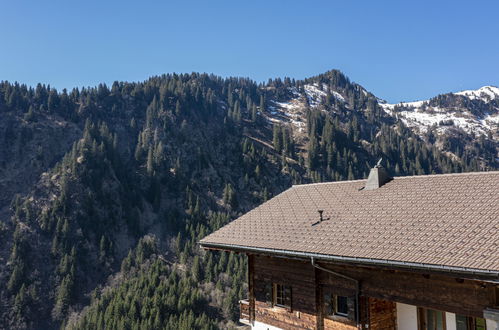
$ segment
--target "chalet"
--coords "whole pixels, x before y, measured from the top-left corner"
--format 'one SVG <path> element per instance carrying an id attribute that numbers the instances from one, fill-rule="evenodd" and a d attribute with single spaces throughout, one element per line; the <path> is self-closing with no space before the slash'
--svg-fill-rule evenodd
<path id="1" fill-rule="evenodd" d="M 241 321 L 256 329 L 343 329 L 464 330 L 499 330 L 499 172 L 489 172 L 399 177 L 391 178 L 381 166 L 375 166 L 366 180 L 296 185 L 280 194 L 203 239 L 200 243 L 204 249 L 234 251 L 248 255 L 249 279 L 248 299 L 240 302 Z"/>

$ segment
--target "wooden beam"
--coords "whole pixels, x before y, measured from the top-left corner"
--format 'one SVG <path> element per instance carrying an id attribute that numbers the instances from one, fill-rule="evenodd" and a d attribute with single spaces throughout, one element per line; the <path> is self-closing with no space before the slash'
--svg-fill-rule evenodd
<path id="1" fill-rule="evenodd" d="M 324 305 L 322 287 L 319 283 L 319 269 L 315 268 L 314 267 L 315 277 L 315 292 L 316 300 L 316 319 L 317 317 L 316 325 L 316 329 L 320 330 L 324 329 L 324 314 L 323 316 L 324 310 Z"/>
<path id="2" fill-rule="evenodd" d="M 254 274 L 255 276 L 254 269 L 254 255 L 250 254 L 247 254 L 248 258 L 248 283 L 249 305 L 250 313 L 249 318 L 251 323 L 253 324 L 255 320 L 255 304 L 254 283 Z"/>

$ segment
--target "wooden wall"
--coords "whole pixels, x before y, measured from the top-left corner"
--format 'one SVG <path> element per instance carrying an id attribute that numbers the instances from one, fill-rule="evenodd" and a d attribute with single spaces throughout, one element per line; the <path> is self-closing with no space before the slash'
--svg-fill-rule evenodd
<path id="1" fill-rule="evenodd" d="M 316 311 L 315 276 L 315 268 L 308 262 L 304 262 L 295 260 L 265 257 L 267 256 L 255 256 L 253 266 L 254 272 L 253 281 L 254 285 L 253 292 L 255 299 L 255 320 L 261 322 L 278 327 L 289 329 L 297 328 L 315 329 L 317 325 Z M 269 285 L 274 282 L 292 286 L 292 301 L 291 312 L 281 307 L 273 307 L 267 303 Z"/>
<path id="2" fill-rule="evenodd" d="M 369 329 L 374 330 L 391 330 L 397 328 L 397 322 L 396 303 L 390 301 L 382 300 L 374 298 L 369 298 Z"/>
<path id="3" fill-rule="evenodd" d="M 483 282 L 454 278 L 441 275 L 414 273 L 406 271 L 385 270 L 371 267 L 360 267 L 319 262 L 323 267 L 359 280 L 360 284 L 360 314 L 361 324 L 375 330 L 396 329 L 396 302 L 472 316 L 483 316 L 484 309 L 495 305 L 495 286 Z M 323 317 L 323 287 L 332 288 L 336 294 L 347 296 L 356 295 L 356 286 L 354 282 L 314 268 L 309 261 L 254 255 L 250 255 L 249 263 L 250 271 L 250 305 L 254 312 L 251 319 L 285 329 L 338 329 L 351 330 L 357 328 L 354 320 L 348 320 L 343 322 Z M 290 310 L 279 307 L 272 307 L 270 289 L 273 282 L 292 286 L 292 305 Z"/>
<path id="4" fill-rule="evenodd" d="M 495 285 L 477 281 L 439 275 L 430 274 L 412 273 L 405 271 L 384 270 L 375 268 L 346 266 L 320 263 L 324 267 L 360 280 L 360 290 L 362 295 L 389 301 L 397 302 L 429 308 L 465 315 L 482 317 L 484 308 L 495 306 Z M 320 283 L 348 287 L 353 285 L 323 271 L 319 278 Z"/>
<path id="5" fill-rule="evenodd" d="M 324 330 L 353 330 L 357 329 L 357 326 L 349 323 L 341 322 L 336 320 L 325 318 L 324 320 L 323 327 L 324 325 Z"/>

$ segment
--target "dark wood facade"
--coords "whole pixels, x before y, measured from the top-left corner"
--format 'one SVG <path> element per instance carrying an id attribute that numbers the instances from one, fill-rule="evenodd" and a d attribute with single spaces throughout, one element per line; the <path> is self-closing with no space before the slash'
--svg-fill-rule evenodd
<path id="1" fill-rule="evenodd" d="M 319 266 L 359 281 L 358 285 L 353 281 L 314 267 L 310 261 L 249 254 L 249 290 L 248 309 L 249 321 L 256 321 L 284 329 L 356 329 L 359 325 L 364 329 L 396 329 L 397 319 L 396 303 L 401 303 L 464 315 L 482 317 L 484 309 L 498 305 L 497 285 L 473 279 L 465 279 L 452 276 L 414 272 L 407 270 L 384 269 L 354 265 L 341 265 L 321 262 Z M 291 306 L 278 306 L 274 303 L 272 287 L 277 284 L 291 287 Z"/>

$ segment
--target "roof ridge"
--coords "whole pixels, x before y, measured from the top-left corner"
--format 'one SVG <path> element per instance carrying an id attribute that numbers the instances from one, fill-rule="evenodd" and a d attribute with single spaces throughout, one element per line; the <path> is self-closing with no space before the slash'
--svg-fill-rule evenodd
<path id="1" fill-rule="evenodd" d="M 293 184 L 292 187 L 299 187 L 306 186 L 319 185 L 334 184 L 345 183 L 358 182 L 365 181 L 368 179 L 358 179 L 354 180 L 349 180 L 333 181 L 323 182 L 309 183 L 297 184 Z"/>
<path id="2" fill-rule="evenodd" d="M 446 176 L 455 176 L 476 175 L 497 174 L 499 174 L 499 171 L 480 171 L 472 172 L 474 171 L 470 172 L 466 172 L 448 173 L 432 174 L 418 175 L 402 176 L 394 177 L 394 179 L 400 179 L 415 178 L 425 177 Z"/>
<path id="3" fill-rule="evenodd" d="M 401 179 L 420 178 L 440 176 L 455 176 L 476 175 L 499 174 L 499 171 L 479 171 L 475 172 L 468 172 L 446 173 L 440 173 L 430 174 L 416 175 L 398 176 L 392 178 L 394 179 Z M 317 185 L 336 184 L 357 182 L 366 181 L 367 179 L 363 178 L 365 179 L 348 180 L 334 181 L 322 182 L 310 183 L 298 184 L 294 184 L 290 187 L 297 187 Z"/>

